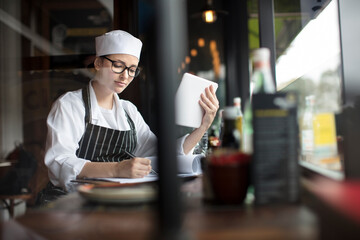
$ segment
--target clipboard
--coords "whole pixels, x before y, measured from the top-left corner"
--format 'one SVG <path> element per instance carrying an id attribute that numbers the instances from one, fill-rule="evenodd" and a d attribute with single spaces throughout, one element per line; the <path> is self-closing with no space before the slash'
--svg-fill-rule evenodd
<path id="1" fill-rule="evenodd" d="M 182 126 L 196 128 L 200 127 L 204 113 L 204 111 L 199 103 L 201 93 L 205 93 L 205 88 L 213 85 L 216 92 L 218 84 L 214 82 L 194 75 L 186 72 L 183 76 L 175 96 L 175 124 Z"/>

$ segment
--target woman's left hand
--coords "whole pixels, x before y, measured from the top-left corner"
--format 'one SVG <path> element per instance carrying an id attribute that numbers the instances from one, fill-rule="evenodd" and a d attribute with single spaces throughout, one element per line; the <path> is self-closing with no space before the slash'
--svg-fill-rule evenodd
<path id="1" fill-rule="evenodd" d="M 200 140 L 204 134 L 208 129 L 211 125 L 213 121 L 216 116 L 217 111 L 219 107 L 219 102 L 216 96 L 214 87 L 211 84 L 211 86 L 205 89 L 205 94 L 201 94 L 199 102 L 200 106 L 204 109 L 204 117 L 203 115 L 201 126 L 193 131 L 190 135 L 187 136 L 184 142 L 183 146 L 183 150 L 185 154 L 189 154 L 189 153 L 196 145 Z"/>
<path id="2" fill-rule="evenodd" d="M 219 102 L 217 98 L 215 92 L 214 87 L 212 84 L 211 86 L 206 88 L 205 90 L 205 94 L 201 94 L 201 98 L 199 102 L 199 103 L 203 109 L 204 109 L 205 113 L 203 117 L 201 127 L 203 127 L 207 130 L 209 128 L 213 121 L 216 116 L 217 111 L 219 108 Z"/>

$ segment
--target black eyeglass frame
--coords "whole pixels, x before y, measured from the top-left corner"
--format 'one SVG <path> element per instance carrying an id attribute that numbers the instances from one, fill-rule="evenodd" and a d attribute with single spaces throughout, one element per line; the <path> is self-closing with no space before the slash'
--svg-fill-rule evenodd
<path id="1" fill-rule="evenodd" d="M 129 71 L 131 67 L 132 68 L 134 67 L 132 66 L 128 67 L 124 64 L 118 61 L 116 61 L 112 60 L 105 56 L 101 56 L 101 57 L 106 59 L 112 63 L 112 67 L 111 68 L 114 73 L 119 74 L 123 73 L 126 69 L 128 74 L 128 75 L 135 78 L 136 77 L 140 74 L 140 70 L 139 67 L 136 67 L 135 73 L 134 76 L 131 75 Z M 124 66 L 126 67 L 120 72 L 118 72 L 114 71 L 114 64 L 116 63 L 120 63 Z"/>

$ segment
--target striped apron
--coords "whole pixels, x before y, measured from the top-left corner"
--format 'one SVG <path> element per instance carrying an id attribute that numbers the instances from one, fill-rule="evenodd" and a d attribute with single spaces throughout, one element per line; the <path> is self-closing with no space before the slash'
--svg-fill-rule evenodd
<path id="1" fill-rule="evenodd" d="M 125 110 L 125 114 L 131 130 L 121 131 L 96 125 L 91 123 L 91 105 L 89 88 L 90 86 L 82 88 L 82 95 L 85 106 L 85 131 L 79 143 L 79 148 L 76 152 L 77 157 L 89 160 L 93 162 L 118 162 L 129 158 L 125 151 L 132 153 L 137 145 L 137 138 L 135 126 L 127 112 Z"/>
<path id="2" fill-rule="evenodd" d="M 127 131 L 121 131 L 91 124 L 91 107 L 89 87 L 84 87 L 82 90 L 82 95 L 85 106 L 85 131 L 79 143 L 79 148 L 76 152 L 77 157 L 89 160 L 93 162 L 118 162 L 130 157 L 125 152 L 125 150 L 131 153 L 133 152 L 137 144 L 137 137 L 134 123 L 133 122 L 127 112 L 125 111 L 126 117 L 131 129 Z M 41 191 L 38 194 L 36 202 L 37 205 L 42 205 L 57 199 L 67 193 L 66 191 L 59 187 L 54 186 L 50 181 L 45 188 Z"/>

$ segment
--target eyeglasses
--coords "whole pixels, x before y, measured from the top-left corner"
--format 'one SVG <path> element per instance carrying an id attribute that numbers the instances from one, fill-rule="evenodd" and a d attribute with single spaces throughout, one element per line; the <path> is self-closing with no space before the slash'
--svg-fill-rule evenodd
<path id="1" fill-rule="evenodd" d="M 115 61 L 110 59 L 105 56 L 101 56 L 104 58 L 108 60 L 112 63 L 112 68 L 111 68 L 114 73 L 120 74 L 124 72 L 126 70 L 128 71 L 128 75 L 131 77 L 137 77 L 139 75 L 140 71 L 141 70 L 137 67 L 133 67 L 135 66 L 128 67 L 121 62 L 119 61 Z"/>

